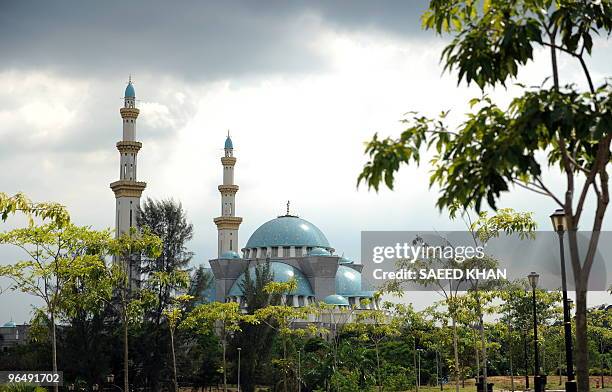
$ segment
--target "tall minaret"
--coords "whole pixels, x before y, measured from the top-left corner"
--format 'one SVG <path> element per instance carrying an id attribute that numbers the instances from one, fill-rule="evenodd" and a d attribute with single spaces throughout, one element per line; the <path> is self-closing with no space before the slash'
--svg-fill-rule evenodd
<path id="1" fill-rule="evenodd" d="M 140 203 L 140 198 L 142 193 L 146 186 L 146 182 L 137 182 L 137 156 L 138 152 L 143 145 L 139 142 L 135 141 L 136 135 L 136 120 L 139 114 L 139 109 L 135 107 L 135 92 L 131 77 L 125 90 L 124 103 L 124 107 L 120 108 L 120 112 L 123 122 L 123 138 L 116 145 L 120 155 L 120 163 L 119 180 L 109 184 L 116 197 L 116 214 L 115 218 L 116 222 L 116 236 L 118 237 L 123 234 L 129 232 L 130 228 L 136 226 L 136 217 Z M 137 279 L 139 274 L 136 260 L 131 260 L 129 272 L 132 279 Z"/>
<path id="2" fill-rule="evenodd" d="M 235 216 L 235 196 L 239 188 L 234 182 L 234 167 L 236 163 L 236 159 L 233 155 L 233 144 L 228 131 L 228 135 L 225 142 L 224 149 L 225 155 L 220 159 L 223 166 L 223 184 L 218 186 L 221 196 L 221 216 L 213 219 L 217 226 L 218 232 L 218 257 L 229 251 L 236 251 L 239 249 L 238 238 L 238 230 L 243 218 Z"/>

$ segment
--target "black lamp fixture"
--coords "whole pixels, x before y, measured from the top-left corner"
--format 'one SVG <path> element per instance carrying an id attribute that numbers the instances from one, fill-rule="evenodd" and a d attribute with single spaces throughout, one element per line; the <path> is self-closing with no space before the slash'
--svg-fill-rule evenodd
<path id="1" fill-rule="evenodd" d="M 535 290 L 537 287 L 539 279 L 539 274 L 535 273 L 536 272 L 531 272 L 528 276 L 529 282 L 533 290 Z"/>
<path id="2" fill-rule="evenodd" d="M 551 221 L 553 225 L 554 230 L 557 232 L 564 232 L 567 228 L 568 227 L 567 222 L 567 220 L 564 209 L 556 209 L 550 216 Z"/>
<path id="3" fill-rule="evenodd" d="M 113 384 L 114 382 L 114 375 L 111 373 L 106 376 L 106 380 L 108 384 Z"/>

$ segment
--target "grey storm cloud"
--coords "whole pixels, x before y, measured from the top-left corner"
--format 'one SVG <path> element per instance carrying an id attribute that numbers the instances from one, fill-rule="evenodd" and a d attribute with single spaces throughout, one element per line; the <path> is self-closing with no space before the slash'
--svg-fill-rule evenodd
<path id="1" fill-rule="evenodd" d="M 238 1 L 218 2 L 187 1 L 183 2 L 152 1 L 98 2 L 64 1 L 27 1 L 5 2 L 0 7 L 0 52 L 4 54 L 1 69 L 44 69 L 67 75 L 94 75 L 101 77 L 132 71 L 171 74 L 186 80 L 206 80 L 262 74 L 307 73 L 325 68 L 327 60 L 311 48 L 319 23 L 336 30 L 343 31 L 371 29 L 386 33 L 407 36 L 421 35 L 419 16 L 427 3 L 418 1 L 373 2 L 369 1 L 303 2 Z"/>

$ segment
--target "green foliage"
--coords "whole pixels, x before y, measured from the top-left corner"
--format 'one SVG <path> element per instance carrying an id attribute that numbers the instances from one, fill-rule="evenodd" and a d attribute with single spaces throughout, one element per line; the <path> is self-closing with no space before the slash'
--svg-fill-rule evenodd
<path id="1" fill-rule="evenodd" d="M 49 202 L 36 203 L 32 202 L 27 196 L 22 193 L 18 193 L 12 196 L 0 192 L 0 219 L 4 221 L 11 215 L 20 212 L 26 215 L 29 221 L 31 227 L 34 223 L 33 218 L 37 217 L 44 220 L 52 220 L 57 226 L 62 226 L 70 222 L 70 217 L 68 212 L 65 207 L 58 203 L 47 203 Z"/>
<path id="2" fill-rule="evenodd" d="M 9 384 L 5 385 L 0 385 L 0 392 L 45 392 L 48 390 L 47 389 L 39 386 L 23 384 Z"/>

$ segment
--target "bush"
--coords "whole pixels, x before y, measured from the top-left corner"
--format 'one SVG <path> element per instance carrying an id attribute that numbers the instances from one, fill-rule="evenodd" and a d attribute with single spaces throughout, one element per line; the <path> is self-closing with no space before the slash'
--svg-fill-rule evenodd
<path id="1" fill-rule="evenodd" d="M 48 391 L 44 388 L 39 386 L 24 384 L 9 384 L 5 385 L 0 385 L 0 392 L 46 392 Z"/>

